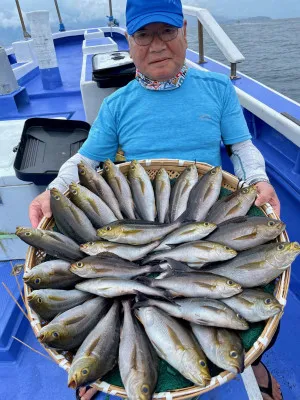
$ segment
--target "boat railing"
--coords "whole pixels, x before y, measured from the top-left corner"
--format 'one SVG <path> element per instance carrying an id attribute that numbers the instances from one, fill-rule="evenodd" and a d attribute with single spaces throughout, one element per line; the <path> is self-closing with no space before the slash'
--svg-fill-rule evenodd
<path id="1" fill-rule="evenodd" d="M 193 16 L 197 18 L 198 22 L 198 31 L 199 53 L 199 64 L 205 63 L 204 54 L 203 27 L 226 58 L 230 63 L 231 70 L 230 75 L 230 79 L 237 79 L 236 68 L 237 64 L 245 60 L 245 58 L 221 27 L 207 9 L 190 6 L 183 6 L 183 11 L 185 15 Z"/>

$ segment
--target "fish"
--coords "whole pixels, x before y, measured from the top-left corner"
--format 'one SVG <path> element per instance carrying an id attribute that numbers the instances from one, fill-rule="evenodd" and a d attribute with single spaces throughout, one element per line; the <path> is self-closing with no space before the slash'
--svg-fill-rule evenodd
<path id="1" fill-rule="evenodd" d="M 111 242 L 105 241 L 98 241 L 94 242 L 89 242 L 85 244 L 80 245 L 81 251 L 89 255 L 98 255 L 102 253 L 107 252 L 112 253 L 127 260 L 131 261 L 135 261 L 141 259 L 153 250 L 158 246 L 160 242 L 156 241 L 145 245 L 130 245 Z"/>
<path id="2" fill-rule="evenodd" d="M 237 252 L 227 246 L 212 242 L 199 240 L 193 242 L 182 244 L 172 249 L 155 252 L 147 256 L 143 261 L 143 263 L 148 263 L 155 260 L 163 260 L 167 258 L 171 258 L 178 261 L 184 262 L 189 264 L 192 263 L 196 265 L 199 264 L 199 268 L 206 263 L 230 259 L 237 256 Z"/>
<path id="3" fill-rule="evenodd" d="M 210 299 L 219 299 L 234 296 L 242 291 L 241 285 L 230 279 L 217 275 L 209 273 L 197 272 L 199 273 L 190 273 L 172 276 L 162 279 L 153 279 L 145 277 L 139 277 L 138 280 L 143 283 L 153 288 L 159 288 L 164 289 L 166 293 L 173 297 L 206 297 Z M 76 285 L 76 287 L 84 284 L 84 282 Z"/>
<path id="4" fill-rule="evenodd" d="M 68 387 L 75 389 L 81 386 L 86 385 L 100 379 L 116 365 L 118 358 L 118 349 L 120 337 L 120 307 L 118 301 L 115 301 L 105 316 L 103 316 L 92 331 L 87 336 L 77 351 L 75 356 L 73 359 L 68 375 Z"/>
<path id="5" fill-rule="evenodd" d="M 127 217 L 131 219 L 136 219 L 134 209 L 134 203 L 130 187 L 125 176 L 119 169 L 116 165 L 109 160 L 104 161 L 104 176 L 114 193 L 119 203 L 121 212 Z"/>
<path id="6" fill-rule="evenodd" d="M 173 317 L 179 318 L 198 324 L 209 326 L 221 327 L 233 329 L 244 330 L 250 329 L 246 320 L 240 315 L 227 306 L 224 307 L 224 302 L 213 299 L 196 298 L 180 299 L 175 299 L 173 303 L 163 301 L 155 299 L 148 299 L 136 302 L 134 308 L 146 307 L 150 306 L 157 307 Z"/>
<path id="7" fill-rule="evenodd" d="M 96 325 L 101 317 L 106 313 L 109 304 L 107 300 L 100 297 L 96 297 L 62 313 L 57 316 L 39 331 L 38 340 L 42 343 L 56 349 L 67 350 L 73 349 L 79 346 L 90 332 Z"/>
<path id="8" fill-rule="evenodd" d="M 283 311 L 283 307 L 275 297 L 271 294 L 267 293 L 260 289 L 244 289 L 242 293 L 227 299 L 222 299 L 222 301 L 250 322 L 258 322 L 270 318 L 279 313 Z"/>
<path id="9" fill-rule="evenodd" d="M 91 293 L 101 297 L 110 298 L 140 293 L 151 296 L 166 297 L 164 291 L 160 289 L 149 287 L 139 282 L 131 280 L 112 278 L 96 278 L 94 279 L 89 279 L 82 282 L 75 286 L 77 289 Z"/>
<path id="10" fill-rule="evenodd" d="M 112 224 L 103 227 L 97 230 L 97 235 L 101 238 L 110 241 L 120 243 L 135 245 L 141 245 L 150 243 L 162 239 L 166 235 L 174 230 L 179 227 L 181 223 L 177 222 L 170 224 L 139 224 L 126 223 L 124 220 L 124 223 Z"/>
<path id="11" fill-rule="evenodd" d="M 60 233 L 46 230 L 30 228 L 22 227 L 17 227 L 16 231 L 16 235 L 22 240 L 26 243 L 33 247 L 41 249 L 51 256 L 67 261 L 71 261 L 78 260 L 84 257 L 84 253 L 81 252 L 78 244 L 68 237 Z"/>
<path id="12" fill-rule="evenodd" d="M 129 167 L 128 176 L 133 197 L 135 206 L 138 214 L 142 219 L 150 221 L 154 221 L 156 216 L 156 207 L 153 187 L 150 179 L 148 175 L 143 166 L 138 163 L 139 162 L 135 160 L 131 162 Z"/>
<path id="13" fill-rule="evenodd" d="M 121 378 L 125 388 L 128 398 L 132 400 L 151 400 L 155 389 L 158 377 L 158 361 L 157 356 L 147 336 L 135 317 L 131 313 L 130 301 L 122 301 L 124 312 L 124 320 L 120 338 L 119 355 L 119 366 Z"/>
<path id="14" fill-rule="evenodd" d="M 102 199 L 86 188 L 80 185 L 73 182 L 69 185 L 70 195 L 71 200 L 76 206 L 82 210 L 96 228 L 98 228 L 117 220 L 117 218 L 109 207 Z"/>
<path id="15" fill-rule="evenodd" d="M 158 251 L 171 249 L 172 245 L 185 243 L 199 240 L 207 236 L 217 228 L 218 225 L 207 222 L 194 222 L 190 223 L 184 224 L 164 238 L 161 242 L 159 246 L 154 249 L 154 251 Z"/>
<path id="16" fill-rule="evenodd" d="M 206 221 L 212 222 L 218 224 L 232 218 L 241 216 L 245 216 L 254 202 L 257 195 L 257 191 L 255 186 L 250 186 L 248 187 L 244 187 L 221 199 L 216 202 L 211 208 L 208 213 L 206 217 Z"/>
<path id="17" fill-rule="evenodd" d="M 34 267 L 28 271 L 24 273 L 23 277 L 23 281 L 29 286 L 33 289 L 65 289 L 74 287 L 75 283 L 77 283 L 82 279 L 70 271 L 70 263 L 66 261 L 62 260 L 50 260 L 42 263 Z"/>
<path id="18" fill-rule="evenodd" d="M 204 387 L 209 384 L 211 378 L 207 364 L 207 360 L 203 352 L 190 331 L 181 324 L 175 319 L 156 307 L 144 307 L 135 310 L 136 316 L 143 325 L 147 335 L 158 355 L 181 373 L 184 377 L 200 387 Z"/>
<path id="19" fill-rule="evenodd" d="M 91 222 L 85 214 L 74 204 L 68 198 L 55 188 L 51 188 L 50 191 L 50 204 L 53 215 L 56 225 L 60 232 L 67 236 L 71 238 L 79 244 L 84 243 L 88 241 L 92 241 L 96 239 L 96 231 Z"/>
<path id="20" fill-rule="evenodd" d="M 171 191 L 171 187 L 170 180 L 169 176 L 167 172 L 163 167 L 157 173 L 155 179 L 155 197 L 158 217 L 158 221 L 161 223 L 167 222 L 166 220 L 168 213 L 169 207 L 169 203 Z"/>
<path id="21" fill-rule="evenodd" d="M 134 263 L 125 260 L 115 255 L 108 253 L 103 253 L 98 256 L 90 256 L 83 259 L 71 265 L 70 271 L 79 276 L 83 278 L 112 278 L 131 279 L 136 277 L 140 275 L 149 274 L 155 272 L 161 272 L 160 266 L 150 266 L 150 265 L 142 267 Z"/>
<path id="22" fill-rule="evenodd" d="M 237 217 L 226 221 L 220 224 L 216 230 L 210 234 L 210 235 L 207 239 L 211 241 L 217 242 L 230 247 L 238 251 L 246 250 L 265 243 L 274 239 L 284 231 L 286 226 L 282 221 L 264 217 L 249 217 L 246 216 L 242 217 Z"/>
<path id="23" fill-rule="evenodd" d="M 277 243 L 264 244 L 248 250 L 239 253 L 235 259 L 226 262 L 220 263 L 210 266 L 205 266 L 204 270 L 208 272 L 224 276 L 230 279 L 233 279 L 244 287 L 248 288 L 265 285 L 272 281 L 288 268 L 300 252 L 300 246 L 298 242 Z"/>
<path id="24" fill-rule="evenodd" d="M 123 218 L 117 198 L 115 196 L 113 191 L 103 177 L 92 168 L 88 165 L 81 161 L 78 165 L 78 173 L 80 184 L 88 189 L 101 198 L 107 205 L 111 209 L 114 214 L 119 220 L 123 219 Z"/>
<path id="25" fill-rule="evenodd" d="M 208 212 L 218 199 L 220 194 L 221 189 L 222 177 L 222 169 L 219 165 L 218 167 L 213 168 L 204 174 L 198 181 L 191 191 L 188 199 L 186 211 L 182 217 L 186 221 L 204 221 L 206 217 Z"/>
<path id="26" fill-rule="evenodd" d="M 31 292 L 27 297 L 28 302 L 30 307 L 43 319 L 49 321 L 54 318 L 57 314 L 62 313 L 92 298 L 92 295 L 75 289 L 71 290 L 49 289 L 39 289 Z"/>
<path id="27" fill-rule="evenodd" d="M 198 325 L 192 323 L 191 326 L 194 334 L 202 349 L 209 360 L 223 370 L 226 370 L 235 374 L 242 373 L 244 370 L 244 349 L 240 338 L 234 331 L 222 328 L 210 327 Z"/>
<path id="28" fill-rule="evenodd" d="M 179 217 L 183 214 L 186 209 L 189 196 L 192 189 L 198 181 L 198 173 L 197 168 L 195 164 L 192 164 L 185 168 L 185 169 L 176 180 L 174 185 L 171 190 L 170 200 L 169 205 L 169 216 L 170 222 L 173 222 Z"/>

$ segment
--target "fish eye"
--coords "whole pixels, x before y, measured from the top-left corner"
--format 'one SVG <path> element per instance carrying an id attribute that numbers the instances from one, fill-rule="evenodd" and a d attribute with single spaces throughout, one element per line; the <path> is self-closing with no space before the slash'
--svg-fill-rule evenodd
<path id="1" fill-rule="evenodd" d="M 77 190 L 75 188 L 74 190 L 73 188 L 72 193 L 76 195 L 77 194 Z"/>
<path id="2" fill-rule="evenodd" d="M 55 331 L 52 333 L 52 335 L 53 337 L 58 338 L 59 337 L 59 333 Z"/>
<path id="3" fill-rule="evenodd" d="M 225 246 L 226 251 L 227 250 L 231 250 L 231 248 L 227 246 Z"/>
<path id="4" fill-rule="evenodd" d="M 237 318 L 243 320 L 244 319 L 240 314 L 236 314 Z"/>
<path id="5" fill-rule="evenodd" d="M 79 173 L 83 175 L 85 174 L 85 170 L 81 169 L 80 171 L 79 169 Z"/>
<path id="6" fill-rule="evenodd" d="M 206 222 L 204 224 L 205 227 L 209 226 L 209 224 L 210 223 Z"/>
<path id="7" fill-rule="evenodd" d="M 285 245 L 283 244 L 281 244 L 277 246 L 278 251 L 279 250 L 283 250 L 285 247 Z"/>
<path id="8" fill-rule="evenodd" d="M 92 242 L 89 242 L 86 244 L 90 245 L 94 245 L 96 243 Z"/>
<path id="9" fill-rule="evenodd" d="M 206 367 L 206 362 L 204 360 L 200 360 L 199 363 L 202 367 Z"/>
<path id="10" fill-rule="evenodd" d="M 53 197 L 57 200 L 60 200 L 60 197 L 57 195 Z"/>
<path id="11" fill-rule="evenodd" d="M 77 262 L 76 265 L 78 268 L 82 268 L 84 265 L 85 264 L 81 262 Z"/>
<path id="12" fill-rule="evenodd" d="M 109 166 L 105 165 L 107 166 L 104 167 L 105 171 L 109 171 Z"/>
<path id="13" fill-rule="evenodd" d="M 216 170 L 214 169 L 209 172 L 212 174 L 216 174 Z"/>
<path id="14" fill-rule="evenodd" d="M 141 390 L 142 392 L 146 394 L 147 393 L 149 392 L 149 386 L 147 385 L 142 385 Z"/>
<path id="15" fill-rule="evenodd" d="M 111 226 L 107 226 L 106 229 L 108 231 L 110 231 L 112 229 Z"/>
<path id="16" fill-rule="evenodd" d="M 37 300 L 38 303 L 42 303 L 42 298 L 38 297 Z"/>
<path id="17" fill-rule="evenodd" d="M 268 224 L 268 226 L 274 226 L 275 224 L 275 222 L 273 221 L 269 221 Z"/>
<path id="18" fill-rule="evenodd" d="M 89 372 L 88 368 L 84 368 L 81 370 L 81 374 L 83 375 L 87 375 Z"/>
<path id="19" fill-rule="evenodd" d="M 41 279 L 40 278 L 36 278 L 34 281 L 34 283 L 39 284 L 41 283 Z"/>
<path id="20" fill-rule="evenodd" d="M 267 304 L 271 304 L 272 301 L 271 298 L 266 298 L 268 299 L 265 299 L 264 303 Z"/>
<path id="21" fill-rule="evenodd" d="M 31 236 L 31 232 L 25 232 L 25 236 Z"/>
<path id="22" fill-rule="evenodd" d="M 228 354 L 230 354 L 230 357 L 235 358 L 239 357 L 238 356 L 237 352 L 236 351 L 232 351 Z"/>
<path id="23" fill-rule="evenodd" d="M 232 280 L 228 280 L 227 283 L 228 285 L 232 286 L 234 284 Z"/>
<path id="24" fill-rule="evenodd" d="M 249 188 L 243 188 L 242 191 L 243 194 L 247 194 L 249 192 Z"/>

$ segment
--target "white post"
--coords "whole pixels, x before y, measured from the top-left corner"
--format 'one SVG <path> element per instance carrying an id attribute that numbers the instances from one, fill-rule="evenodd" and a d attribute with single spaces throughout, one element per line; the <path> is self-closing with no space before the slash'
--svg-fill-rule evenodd
<path id="1" fill-rule="evenodd" d="M 0 46 L 0 96 L 9 94 L 17 90 L 19 87 L 13 71 L 8 58 L 6 52 L 4 48 Z"/>
<path id="2" fill-rule="evenodd" d="M 30 26 L 31 34 L 33 40 L 33 44 L 40 70 L 44 89 L 51 90 L 63 85 L 62 84 L 60 73 L 58 66 L 49 20 L 49 11 L 35 11 L 27 13 L 26 12 Z"/>

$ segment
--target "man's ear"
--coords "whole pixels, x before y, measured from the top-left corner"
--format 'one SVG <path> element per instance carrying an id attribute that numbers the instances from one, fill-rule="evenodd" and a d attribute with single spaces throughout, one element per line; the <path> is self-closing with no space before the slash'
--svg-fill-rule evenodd
<path id="1" fill-rule="evenodd" d="M 129 53 L 131 57 L 131 48 L 130 37 L 126 31 L 125 32 L 125 36 L 127 41 L 129 45 Z"/>
<path id="2" fill-rule="evenodd" d="M 184 20 L 182 30 L 183 28 L 183 35 L 187 45 L 187 20 Z"/>

